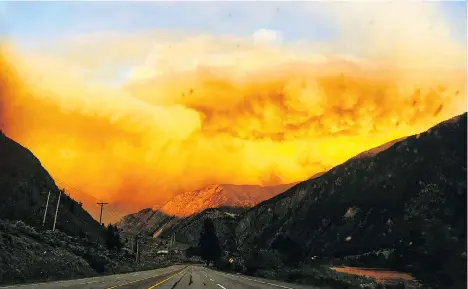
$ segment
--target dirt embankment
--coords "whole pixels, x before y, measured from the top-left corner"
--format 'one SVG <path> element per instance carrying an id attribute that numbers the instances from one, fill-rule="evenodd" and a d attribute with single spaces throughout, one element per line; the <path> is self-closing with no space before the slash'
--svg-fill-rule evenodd
<path id="1" fill-rule="evenodd" d="M 167 261 L 155 260 L 137 263 L 132 253 L 125 249 L 119 252 L 108 250 L 101 245 L 90 241 L 86 238 L 72 237 L 59 231 L 38 231 L 20 221 L 10 222 L 0 219 L 0 284 L 8 284 L 66 279 L 82 278 L 105 274 L 121 273 L 167 266 Z"/>

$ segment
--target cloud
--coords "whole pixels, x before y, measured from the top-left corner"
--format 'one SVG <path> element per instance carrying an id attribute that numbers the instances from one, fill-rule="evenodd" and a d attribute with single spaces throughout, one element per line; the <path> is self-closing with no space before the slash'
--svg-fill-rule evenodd
<path id="1" fill-rule="evenodd" d="M 5 61 L 1 66 L 0 82 L 2 86 L 0 124 L 6 133 L 32 150 L 54 177 L 101 199 L 110 199 L 130 210 L 164 202 L 177 193 L 215 183 L 254 184 L 272 184 L 302 180 L 342 162 L 356 154 L 396 138 L 423 131 L 438 122 L 464 111 L 466 106 L 466 69 L 463 65 L 462 47 L 447 35 L 443 22 L 437 22 L 434 30 L 424 30 L 424 21 L 434 16 L 429 8 L 387 8 L 360 4 L 347 15 L 336 9 L 332 11 L 341 28 L 341 38 L 324 45 L 302 41 L 294 43 L 282 41 L 278 31 L 261 30 L 256 35 L 265 41 L 255 41 L 254 37 L 218 36 L 166 31 L 146 31 L 135 34 L 103 32 L 77 36 L 72 35 L 41 50 L 26 52 L 11 48 L 1 51 Z M 108 87 L 108 80 L 116 76 L 122 69 L 128 71 L 118 87 Z M 390 25 L 397 11 L 405 11 L 394 26 Z M 406 27 L 414 17 L 416 27 Z M 411 38 L 406 30 L 420 33 Z M 366 28 L 369 23 L 373 18 L 375 28 Z M 434 45 L 434 50 L 428 50 L 426 45 Z"/>
<path id="2" fill-rule="evenodd" d="M 272 43 L 279 42 L 282 40 L 282 36 L 280 31 L 274 30 L 264 29 L 260 29 L 256 31 L 252 34 L 254 41 L 262 43 Z"/>
<path id="3" fill-rule="evenodd" d="M 342 49 L 370 57 L 380 58 L 384 57 L 390 61 L 402 64 L 417 65 L 427 67 L 439 65 L 461 65 L 460 60 L 466 57 L 466 48 L 452 38 L 445 14 L 441 12 L 440 3 L 430 2 L 411 2 L 403 1 L 377 2 L 343 3 L 336 2 L 321 6 L 326 12 L 330 14 L 340 27 L 340 36 L 336 44 Z"/>

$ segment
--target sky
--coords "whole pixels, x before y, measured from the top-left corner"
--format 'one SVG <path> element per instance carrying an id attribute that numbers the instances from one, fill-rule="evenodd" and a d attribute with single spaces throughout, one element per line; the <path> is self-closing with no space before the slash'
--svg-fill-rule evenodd
<path id="1" fill-rule="evenodd" d="M 441 121 L 466 111 L 466 74 L 467 52 L 466 2 L 351 1 L 343 2 L 220 2 L 39 2 L 0 2 L 0 76 L 5 88 L 0 100 L 0 127 L 6 134 L 32 150 L 60 185 L 82 200 L 92 213 L 97 212 L 96 199 L 108 201 L 114 206 L 116 215 L 163 204 L 178 193 L 217 183 L 272 185 L 300 181 L 343 162 L 358 153 L 394 139 L 421 132 Z"/>
<path id="2" fill-rule="evenodd" d="M 46 2 L 38 1 L 36 2 L 1 2 L 2 17 L 5 27 L 3 33 L 7 33 L 22 44 L 27 45 L 29 38 L 55 38 L 75 34 L 91 33 L 102 30 L 115 30 L 128 32 L 141 30 L 156 29 L 194 30 L 203 33 L 219 35 L 228 34 L 240 36 L 249 36 L 259 29 L 269 29 L 281 31 L 285 41 L 302 39 L 323 40 L 334 38 L 340 32 L 336 24 L 329 20 L 331 12 L 323 12 L 322 6 L 330 5 L 323 1 L 309 2 L 289 2 L 285 1 L 273 2 L 218 1 L 200 2 L 189 1 L 159 2 L 141 2 L 135 3 L 131 1 L 117 2 L 98 1 L 94 2 Z M 439 1 L 422 4 L 432 6 L 437 6 L 443 16 L 447 21 L 451 31 L 456 39 L 466 42 L 466 1 Z M 386 6 L 382 1 L 362 1 L 357 4 L 344 1 L 330 4 L 340 7 L 344 11 L 346 5 L 359 5 Z M 417 3 L 413 5 L 422 5 Z"/>

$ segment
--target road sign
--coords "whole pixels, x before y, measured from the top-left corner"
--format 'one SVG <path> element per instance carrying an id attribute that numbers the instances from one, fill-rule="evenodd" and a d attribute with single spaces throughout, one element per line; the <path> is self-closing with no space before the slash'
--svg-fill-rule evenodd
<path id="1" fill-rule="evenodd" d="M 233 258 L 229 258 L 229 263 L 233 263 Z"/>

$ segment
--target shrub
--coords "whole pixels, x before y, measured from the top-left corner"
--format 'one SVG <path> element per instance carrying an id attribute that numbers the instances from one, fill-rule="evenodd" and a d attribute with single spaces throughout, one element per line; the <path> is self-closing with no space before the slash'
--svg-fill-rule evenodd
<path id="1" fill-rule="evenodd" d="M 216 268 L 217 268 L 221 270 L 226 270 L 230 269 L 230 265 L 231 265 L 225 257 L 222 257 L 217 260 L 216 260 L 215 264 Z"/>
<path id="2" fill-rule="evenodd" d="M 111 261 L 108 257 L 97 250 L 92 250 L 91 248 L 87 247 L 85 250 L 84 254 L 82 256 L 87 262 L 90 266 L 92 268 L 97 272 L 100 273 L 105 273 L 108 266 L 111 262 Z"/>
<path id="3" fill-rule="evenodd" d="M 261 270 L 267 270 L 272 269 L 274 270 L 280 268 L 282 264 L 280 256 L 277 251 L 262 250 L 257 251 L 250 251 L 248 255 L 245 260 L 245 264 L 246 270 L 248 274 L 255 274 L 256 271 Z"/>
<path id="4" fill-rule="evenodd" d="M 20 232 L 25 234 L 29 236 L 34 238 L 38 238 L 39 236 L 38 232 L 33 228 L 32 227 L 27 225 L 22 221 L 16 221 L 16 222 L 14 225 L 14 226 L 17 230 L 17 232 Z"/>

